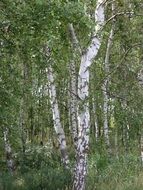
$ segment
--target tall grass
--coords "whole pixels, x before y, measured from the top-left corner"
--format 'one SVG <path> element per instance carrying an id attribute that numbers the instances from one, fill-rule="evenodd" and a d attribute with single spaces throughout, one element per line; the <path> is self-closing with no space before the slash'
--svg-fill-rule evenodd
<path id="1" fill-rule="evenodd" d="M 113 157 L 114 158 L 108 158 L 107 156 L 93 155 L 90 157 L 89 162 L 89 170 L 87 178 L 87 184 L 86 189 L 89 190 L 95 190 L 93 189 L 100 190 L 139 190 L 143 189 L 143 173 L 139 158 L 135 155 L 127 153 L 129 154 L 122 156 L 121 155 L 118 159 Z"/>
<path id="2" fill-rule="evenodd" d="M 23 160 L 16 158 L 19 166 L 14 176 L 9 175 L 8 172 L 3 170 L 0 174 L 0 190 L 72 190 L 72 176 L 69 171 L 65 170 L 60 162 L 60 157 L 57 153 L 45 155 L 45 152 L 38 152 L 34 151 L 27 154 Z M 88 174 L 86 182 L 86 190 L 143 190 L 143 173 L 142 169 L 138 155 L 133 153 L 129 153 L 125 155 L 123 155 L 118 158 L 114 157 L 110 157 L 106 155 L 97 153 L 93 153 L 89 156 L 88 167 Z M 21 155 L 18 157 L 21 158 Z"/>

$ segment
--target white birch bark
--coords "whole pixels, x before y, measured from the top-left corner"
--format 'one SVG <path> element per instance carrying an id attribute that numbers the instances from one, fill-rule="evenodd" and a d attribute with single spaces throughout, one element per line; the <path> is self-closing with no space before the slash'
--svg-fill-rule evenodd
<path id="1" fill-rule="evenodd" d="M 54 82 L 55 78 L 54 73 L 51 65 L 52 63 L 51 64 L 50 54 L 50 50 L 47 45 L 45 45 L 44 50 L 45 55 L 47 59 L 48 67 L 46 70 L 47 74 L 48 82 L 49 93 L 51 106 L 53 116 L 54 128 L 56 133 L 60 148 L 62 159 L 63 165 L 64 163 L 65 168 L 68 168 L 69 162 L 69 160 L 67 152 L 67 148 L 65 134 L 63 129 L 62 126 L 60 119 L 60 113 L 58 105 L 57 97 L 56 93 L 55 80 Z"/>
<path id="2" fill-rule="evenodd" d="M 77 122 L 78 124 L 77 119 L 77 81 L 76 77 L 77 77 L 76 73 L 75 62 L 71 60 L 70 65 L 70 98 L 69 96 L 70 100 L 70 105 L 68 106 L 70 106 L 71 122 L 71 129 L 74 145 L 76 150 L 77 144 Z"/>
<path id="3" fill-rule="evenodd" d="M 142 131 L 141 129 L 141 133 L 140 146 L 140 151 L 141 163 L 143 167 L 143 138 Z"/>
<path id="4" fill-rule="evenodd" d="M 21 137 L 22 149 L 23 154 L 25 154 L 25 149 L 26 141 L 25 126 L 25 119 L 24 115 L 25 117 L 24 110 L 24 103 L 23 98 L 21 99 L 20 108 L 19 123 Z"/>
<path id="5" fill-rule="evenodd" d="M 123 127 L 123 135 L 122 133 L 123 137 L 123 142 L 125 149 L 126 154 L 128 151 L 128 147 L 129 149 L 128 145 L 129 135 L 128 131 L 129 129 L 129 125 L 126 117 L 125 116 Z M 128 105 L 127 106 L 127 102 L 125 98 L 124 100 L 121 101 L 121 105 L 123 110 L 126 110 Z"/>
<path id="6" fill-rule="evenodd" d="M 140 158 L 142 166 L 143 166 L 143 130 L 141 125 L 140 134 L 141 134 L 140 137 Z M 143 87 L 143 69 L 141 69 L 138 75 L 139 84 L 141 87 L 142 89 Z"/>
<path id="7" fill-rule="evenodd" d="M 96 106 L 95 99 L 93 96 L 92 100 L 93 114 L 94 114 L 93 118 L 94 116 L 94 121 L 95 133 L 96 143 L 98 141 L 99 135 L 98 123 L 97 118 L 96 109 L 97 111 Z"/>
<path id="8" fill-rule="evenodd" d="M 92 121 L 91 119 L 91 124 L 92 124 L 94 128 L 94 132 L 96 143 L 98 141 L 99 135 L 99 130 L 98 126 L 99 128 L 98 124 L 97 113 L 97 103 L 96 105 L 97 101 L 96 103 L 95 90 L 94 77 L 96 77 L 92 74 L 94 73 L 91 73 L 91 80 L 93 84 L 91 87 L 92 99 L 92 109 L 90 114 L 91 116 Z"/>
<path id="9" fill-rule="evenodd" d="M 7 165 L 7 167 L 10 173 L 13 175 L 15 169 L 14 165 L 14 161 L 12 155 L 12 151 L 8 136 L 8 128 L 6 128 L 4 129 L 3 130 L 4 144 L 6 157 Z"/>
<path id="10" fill-rule="evenodd" d="M 108 116 L 108 103 L 109 101 L 107 92 L 108 92 L 109 75 L 109 60 L 111 47 L 113 42 L 114 30 L 114 26 L 115 24 L 113 19 L 113 22 L 110 32 L 108 39 L 105 58 L 104 65 L 104 67 L 105 79 L 102 86 L 103 94 L 103 110 L 104 122 L 103 127 L 104 125 L 103 129 L 104 127 L 104 133 L 105 143 L 108 148 L 109 151 L 110 147 L 109 133 Z M 112 3 L 112 15 L 114 12 L 114 3 Z"/>
<path id="11" fill-rule="evenodd" d="M 54 75 L 51 65 L 49 65 L 47 71 L 48 78 L 49 84 L 49 92 L 51 105 L 53 117 L 54 126 L 55 132 L 56 132 L 59 144 L 62 157 L 62 162 L 63 162 L 65 167 L 68 168 L 69 161 L 67 152 L 67 148 L 65 136 L 64 131 L 61 124 L 60 118 L 60 114 L 57 100 L 56 89 L 54 82 Z"/>
<path id="12" fill-rule="evenodd" d="M 140 158 L 142 166 L 143 166 L 143 130 L 141 125 L 140 134 L 141 132 L 140 139 Z M 143 88 L 143 69 L 141 69 L 138 74 L 138 82 L 142 90 Z M 142 57 L 141 59 L 141 65 L 143 62 Z M 141 52 L 142 54 L 142 51 Z"/>
<path id="13" fill-rule="evenodd" d="M 75 148 L 76 151 L 77 149 L 77 133 L 78 135 L 77 127 L 78 123 L 77 118 L 77 79 L 76 62 L 77 58 L 80 53 L 81 55 L 81 50 L 79 44 L 73 25 L 73 24 L 70 23 L 69 26 L 68 25 L 71 40 L 72 52 L 72 58 L 69 65 L 70 83 L 70 87 L 69 92 L 70 98 L 69 96 L 70 102 L 69 106 L 71 117 L 71 123 L 72 127 L 71 128 L 73 140 Z"/>
<path id="14" fill-rule="evenodd" d="M 97 0 L 96 8 L 95 13 L 95 18 L 96 24 L 94 37 L 92 39 L 91 43 L 81 57 L 81 61 L 78 80 L 78 96 L 80 100 L 79 102 L 78 119 L 78 141 L 77 150 L 78 154 L 77 155 L 77 159 L 74 177 L 73 188 L 75 190 L 84 190 L 85 188 L 85 179 L 87 172 L 87 154 L 89 147 L 89 134 L 90 124 L 89 107 L 88 103 L 89 87 L 89 68 L 91 65 L 99 50 L 101 43 L 101 30 L 103 26 L 104 22 L 104 4 L 103 0 Z"/>
<path id="15" fill-rule="evenodd" d="M 71 102 L 70 95 L 71 97 L 70 90 L 68 90 L 68 119 L 69 129 L 72 135 L 72 129 L 71 116 Z M 71 87 L 70 85 L 71 85 L 69 80 L 68 82 L 68 89 L 72 88 Z M 72 136 L 73 138 L 73 135 Z"/>
<path id="16" fill-rule="evenodd" d="M 76 35 L 74 28 L 72 23 L 70 23 L 68 27 L 69 27 L 70 37 L 71 35 L 71 40 L 73 48 L 73 52 L 74 50 L 73 54 L 74 53 L 73 55 L 77 54 L 81 54 L 82 53 L 79 42 Z"/>
<path id="17" fill-rule="evenodd" d="M 140 155 L 142 167 L 143 167 L 143 126 L 141 126 L 140 129 Z M 138 76 L 138 81 L 142 91 L 143 89 L 143 68 L 139 71 Z M 141 46 L 139 54 L 140 54 L 140 58 L 139 60 L 141 67 L 143 64 L 143 47 Z M 140 24 L 139 28 L 139 32 L 142 36 L 141 44 L 142 43 L 143 45 L 143 20 Z M 143 2 L 140 3 L 141 11 L 143 7 Z"/>
<path id="18" fill-rule="evenodd" d="M 25 90 L 26 86 L 26 82 L 28 78 L 27 73 L 28 75 L 27 70 L 26 64 L 23 63 L 22 66 L 21 73 L 23 77 L 23 80 L 21 81 L 22 91 L 22 95 L 20 103 L 20 107 L 19 120 L 19 124 L 21 137 L 22 149 L 23 155 L 25 152 L 26 139 L 26 135 L 25 133 L 26 129 L 27 113 L 27 108 L 26 104 L 27 102 Z"/>

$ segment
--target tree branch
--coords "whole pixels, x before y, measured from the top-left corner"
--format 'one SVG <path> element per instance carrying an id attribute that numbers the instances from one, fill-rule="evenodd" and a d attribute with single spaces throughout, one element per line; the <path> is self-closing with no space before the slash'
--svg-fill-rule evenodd
<path id="1" fill-rule="evenodd" d="M 74 49 L 77 49 L 81 56 L 82 53 L 82 51 L 80 45 L 80 44 L 75 33 L 75 31 L 72 23 L 70 23 L 68 27 L 71 38 L 71 39 L 73 46 Z"/>

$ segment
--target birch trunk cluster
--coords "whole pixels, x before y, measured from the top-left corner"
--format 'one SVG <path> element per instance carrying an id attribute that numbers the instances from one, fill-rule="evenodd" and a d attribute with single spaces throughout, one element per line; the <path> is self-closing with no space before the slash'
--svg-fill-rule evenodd
<path id="1" fill-rule="evenodd" d="M 104 181 L 104 169 L 123 169 L 114 165 L 126 161 L 131 157 L 130 163 L 134 163 L 137 169 L 140 167 L 140 162 L 134 162 L 139 157 L 143 166 L 143 108 L 142 104 L 143 100 L 143 71 L 142 67 L 143 63 L 143 29 L 142 14 L 143 2 L 135 0 L 131 1 L 117 0 L 72 1 L 66 0 L 50 1 L 46 2 L 41 0 L 36 1 L 12 2 L 1 2 L 2 13 L 0 17 L 2 21 L 0 25 L 1 32 L 0 43 L 0 56 L 1 60 L 0 69 L 0 121 L 1 125 L 0 136 L 0 140 L 2 148 L 0 151 L 0 166 L 2 166 L 2 174 L 0 170 L 0 176 L 12 174 L 14 177 L 10 175 L 14 180 L 13 186 L 18 186 L 16 179 L 18 175 L 21 175 L 21 187 L 26 188 L 27 177 L 25 173 L 30 171 L 31 178 L 36 179 L 37 184 L 29 184 L 30 188 L 34 188 L 33 185 L 41 188 L 56 189 L 65 189 L 80 190 L 93 189 L 94 184 L 98 186 L 98 182 Z M 112 173 L 106 171 L 105 179 Z M 133 171 L 134 164 L 129 165 Z M 52 179 L 53 184 L 48 181 Z M 115 164 L 111 164 L 113 160 Z"/>
<path id="2" fill-rule="evenodd" d="M 89 143 L 90 123 L 89 104 L 88 100 L 89 94 L 89 69 L 94 60 L 97 55 L 100 48 L 102 37 L 102 30 L 104 23 L 105 18 L 104 7 L 104 0 L 98 0 L 96 5 L 95 14 L 95 30 L 90 44 L 85 51 L 81 56 L 81 61 L 78 76 L 78 83 L 76 86 L 76 82 L 75 55 L 79 49 L 80 54 L 81 52 L 76 35 L 72 24 L 69 24 L 69 31 L 71 36 L 73 49 L 73 59 L 70 63 L 71 79 L 71 94 L 70 109 L 72 121 L 72 130 L 73 138 L 77 154 L 76 155 L 76 163 L 74 171 L 74 175 L 73 190 L 85 190 L 85 179 L 87 172 L 87 157 L 89 149 Z M 55 85 L 54 80 L 54 74 L 51 66 L 49 63 L 48 67 L 47 72 L 49 84 L 49 89 L 50 95 L 51 105 L 53 116 L 54 127 L 56 132 L 59 143 L 63 161 L 64 165 L 67 166 L 69 161 L 66 149 L 66 142 L 63 128 L 62 128 L 60 120 L 60 115 L 59 111 Z M 45 56 L 49 57 L 49 50 L 46 46 Z M 75 88 L 78 84 L 78 90 Z M 77 124 L 77 117 L 78 119 L 78 127 Z M 78 97 L 78 103 L 77 100 L 77 95 Z"/>

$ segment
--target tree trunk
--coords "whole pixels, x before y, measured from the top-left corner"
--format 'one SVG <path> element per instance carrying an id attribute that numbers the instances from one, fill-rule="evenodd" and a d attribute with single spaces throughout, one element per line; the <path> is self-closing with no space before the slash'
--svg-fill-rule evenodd
<path id="1" fill-rule="evenodd" d="M 96 23 L 95 32 L 90 45 L 83 54 L 81 58 L 81 62 L 80 67 L 78 81 L 78 95 L 79 99 L 78 110 L 78 136 L 77 153 L 76 164 L 74 176 L 73 189 L 76 190 L 84 190 L 85 188 L 85 179 L 87 172 L 87 155 L 89 148 L 89 137 L 90 123 L 89 106 L 88 102 L 89 92 L 89 68 L 91 65 L 93 60 L 96 56 L 99 50 L 101 43 L 101 28 L 103 27 L 104 21 L 104 5 L 103 0 L 98 0 L 97 3 L 95 13 L 95 17 Z"/>
<path id="2" fill-rule="evenodd" d="M 71 129 L 73 140 L 74 145 L 75 147 L 75 151 L 77 147 L 77 122 L 78 124 L 77 119 L 77 85 L 76 74 L 76 70 L 74 61 L 71 61 L 70 66 L 70 90 L 69 88 L 70 93 L 69 93 L 70 95 L 69 100 L 70 98 L 69 102 L 70 100 L 69 104 L 71 119 Z"/>
<path id="3" fill-rule="evenodd" d="M 91 103 L 92 108 L 90 112 L 91 120 L 91 126 L 93 126 L 93 134 L 95 137 L 95 141 L 98 142 L 99 136 L 99 127 L 98 123 L 97 110 L 97 102 L 95 92 L 96 92 L 94 80 L 96 79 L 94 79 L 95 77 L 94 72 L 91 72 L 91 78 L 90 76 L 91 80 L 91 92 L 92 96 Z M 92 131 L 91 132 L 92 134 Z"/>
<path id="4" fill-rule="evenodd" d="M 143 130 L 141 125 L 140 131 L 140 135 L 141 133 L 140 138 L 140 155 L 142 167 L 143 167 Z M 138 81 L 142 91 L 143 87 L 143 68 L 139 71 L 138 76 Z M 143 44 L 143 25 L 143 21 L 142 21 L 139 26 L 139 35 L 140 35 L 142 36 L 141 40 L 141 44 Z M 139 53 L 139 54 L 140 60 L 139 58 L 140 65 L 143 65 L 143 46 L 141 46 Z M 140 4 L 141 9 L 142 11 L 143 5 L 142 1 Z"/>
<path id="5" fill-rule="evenodd" d="M 4 128 L 6 129 L 3 129 L 4 142 L 5 150 L 7 165 L 7 167 L 10 173 L 13 175 L 15 169 L 14 165 L 14 161 L 12 155 L 12 151 L 8 136 L 8 128 Z"/>
<path id="6" fill-rule="evenodd" d="M 54 82 L 54 75 L 51 65 L 49 65 L 48 68 L 48 72 L 47 72 L 49 83 L 49 90 L 51 106 L 53 115 L 53 119 L 55 131 L 57 135 L 59 144 L 62 157 L 62 162 L 63 162 L 65 167 L 68 168 L 69 161 L 67 151 L 66 141 L 64 131 L 61 125 L 59 109 L 57 99 L 56 92 L 56 88 Z"/>
<path id="7" fill-rule="evenodd" d="M 104 123 L 104 135 L 106 147 L 107 147 L 109 152 L 111 151 L 109 136 L 109 132 L 108 115 L 108 96 L 107 92 L 108 92 L 109 74 L 109 60 L 111 47 L 113 42 L 114 30 L 114 26 L 115 24 L 113 19 L 113 22 L 110 32 L 107 44 L 107 47 L 106 52 L 104 65 L 105 79 L 103 83 L 102 89 L 103 91 L 103 107 Z M 114 3 L 112 3 L 112 15 L 114 12 Z"/>
<path id="8" fill-rule="evenodd" d="M 141 129 L 141 133 L 140 144 L 140 151 L 141 163 L 143 167 L 143 138 L 142 131 Z"/>
<path id="9" fill-rule="evenodd" d="M 94 96 L 92 99 L 92 103 L 93 111 L 94 117 L 93 115 L 94 122 L 95 134 L 96 142 L 98 142 L 99 134 L 99 130 L 98 125 L 97 116 L 96 111 L 97 113 L 96 109 L 97 111 L 96 104 Z"/>
<path id="10" fill-rule="evenodd" d="M 52 67 L 52 62 L 50 52 L 50 48 L 46 45 L 44 45 L 43 50 L 45 56 L 47 61 L 48 66 L 46 70 L 48 81 L 48 88 L 50 99 L 51 106 L 52 112 L 53 117 L 54 127 L 57 137 L 61 153 L 62 158 L 62 162 L 63 162 L 65 168 L 69 168 L 69 160 L 67 150 L 66 140 L 64 131 L 62 127 L 62 125 L 60 119 L 60 113 L 57 98 L 55 82 L 55 78 L 54 73 Z"/>
<path id="11" fill-rule="evenodd" d="M 25 117 L 24 110 L 24 104 L 23 97 L 21 100 L 20 109 L 19 122 L 20 132 L 21 138 L 22 148 L 23 156 L 25 153 L 26 145 L 26 141 L 25 126 L 25 119 L 24 115 Z"/>
<path id="12" fill-rule="evenodd" d="M 78 134 L 77 127 L 78 123 L 77 114 L 77 75 L 76 64 L 77 58 L 79 54 L 81 52 L 78 40 L 74 29 L 73 24 L 69 24 L 68 28 L 69 30 L 71 40 L 72 52 L 72 57 L 70 61 L 69 67 L 70 81 L 69 95 L 70 95 L 69 99 L 70 99 L 69 107 L 71 116 L 71 130 L 74 144 L 75 148 L 76 151 L 77 149 L 77 139 Z"/>

